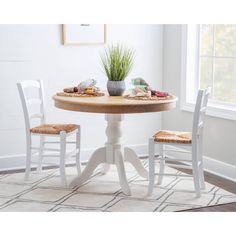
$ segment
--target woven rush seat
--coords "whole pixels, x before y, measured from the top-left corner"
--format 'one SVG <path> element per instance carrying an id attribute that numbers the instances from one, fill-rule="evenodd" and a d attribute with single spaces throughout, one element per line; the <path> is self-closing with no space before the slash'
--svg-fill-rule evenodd
<path id="1" fill-rule="evenodd" d="M 162 130 L 158 132 L 153 136 L 155 141 L 158 142 L 176 143 L 185 144 L 191 144 L 192 142 L 192 133 L 190 132 L 172 131 L 164 130 Z"/>
<path id="2" fill-rule="evenodd" d="M 81 126 L 74 124 L 44 124 L 30 129 L 31 133 L 46 134 L 58 134 L 62 131 L 66 131 L 64 132 L 69 133 L 79 128 Z"/>

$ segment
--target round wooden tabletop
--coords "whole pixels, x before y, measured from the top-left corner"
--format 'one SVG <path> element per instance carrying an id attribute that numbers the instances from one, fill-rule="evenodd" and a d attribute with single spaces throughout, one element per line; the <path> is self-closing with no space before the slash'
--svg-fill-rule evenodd
<path id="1" fill-rule="evenodd" d="M 55 95 L 53 97 L 56 107 L 61 109 L 75 111 L 85 112 L 98 113 L 115 114 L 138 113 L 156 112 L 165 111 L 172 109 L 176 107 L 177 97 L 173 96 L 165 100 L 134 100 L 125 98 L 121 96 L 107 96 L 107 95 L 99 97 L 66 97 Z"/>

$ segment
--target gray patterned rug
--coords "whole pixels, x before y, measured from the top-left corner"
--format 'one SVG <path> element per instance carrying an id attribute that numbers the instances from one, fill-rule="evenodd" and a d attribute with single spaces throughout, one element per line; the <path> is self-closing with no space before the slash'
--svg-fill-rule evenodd
<path id="1" fill-rule="evenodd" d="M 148 181 L 145 180 L 138 176 L 132 166 L 127 163 L 125 167 L 133 196 L 126 196 L 122 193 L 119 185 L 117 173 L 115 167 L 112 167 L 110 171 L 105 175 L 100 175 L 97 169 L 92 178 L 79 188 L 75 189 L 64 188 L 60 187 L 60 179 L 58 174 L 58 170 L 46 170 L 39 174 L 33 172 L 29 182 L 23 182 L 24 173 L 20 173 L 4 175 L 0 175 L 0 211 L 7 212 L 29 212 L 34 211 L 69 212 L 76 211 L 81 212 L 85 211 L 95 212 L 99 211 L 112 212 L 138 212 L 173 211 L 178 211 L 232 202 L 236 202 L 236 195 L 235 195 L 209 183 L 206 183 L 206 189 L 203 193 L 201 198 L 196 198 L 194 193 L 192 178 L 176 177 L 164 177 L 163 185 L 155 187 L 152 197 L 146 198 Z M 76 174 L 76 167 L 67 167 L 68 180 L 72 180 Z M 181 172 L 171 168 L 167 168 L 167 173 L 176 173 L 180 174 Z M 143 165 L 147 165 L 146 160 Z"/>

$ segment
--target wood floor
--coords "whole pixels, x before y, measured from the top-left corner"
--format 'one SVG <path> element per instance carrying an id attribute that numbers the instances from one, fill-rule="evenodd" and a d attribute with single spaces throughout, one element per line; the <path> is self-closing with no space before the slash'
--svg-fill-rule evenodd
<path id="1" fill-rule="evenodd" d="M 231 181 L 215 175 L 205 172 L 205 178 L 206 182 L 208 182 L 212 184 L 222 188 L 228 191 L 236 194 L 236 182 Z M 204 207 L 190 210 L 186 210 L 183 212 L 236 212 L 236 201 L 235 203 L 231 203 L 214 206 Z M 188 173 L 192 172 L 190 171 L 189 171 L 181 169 L 181 171 Z"/>
<path id="2" fill-rule="evenodd" d="M 205 172 L 205 178 L 206 182 L 208 182 L 212 184 L 222 188 L 228 191 L 236 194 L 236 182 L 231 181 L 215 175 Z M 185 212 L 236 212 L 236 201 L 235 203 L 221 204 L 221 205 L 205 207 L 189 210 L 182 211 Z M 19 172 L 23 172 L 25 170 L 11 171 L 13 170 L 9 171 L 0 172 L 0 174 L 7 174 Z M 187 173 L 191 173 L 191 171 L 187 170 L 179 169 L 182 171 Z"/>

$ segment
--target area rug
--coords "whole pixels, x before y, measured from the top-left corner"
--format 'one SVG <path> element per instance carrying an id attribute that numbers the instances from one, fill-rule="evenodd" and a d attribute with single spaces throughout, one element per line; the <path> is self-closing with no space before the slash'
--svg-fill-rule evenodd
<path id="1" fill-rule="evenodd" d="M 202 194 L 201 198 L 196 198 L 194 191 L 192 178 L 180 177 L 164 177 L 162 186 L 155 186 L 152 197 L 146 198 L 148 181 L 138 176 L 136 172 L 130 164 L 126 163 L 125 167 L 128 179 L 132 192 L 132 196 L 127 196 L 122 193 L 118 180 L 118 174 L 114 165 L 106 175 L 101 175 L 98 168 L 91 178 L 79 188 L 61 188 L 58 169 L 46 170 L 39 174 L 32 172 L 30 181 L 24 183 L 24 173 L 20 173 L 0 175 L 0 211 L 5 212 L 103 212 L 151 212 L 178 211 L 221 204 L 233 202 L 236 202 L 236 195 L 235 195 L 209 183 L 206 183 L 206 189 Z M 68 182 L 76 176 L 76 167 L 67 167 Z M 166 172 L 181 174 L 181 172 L 171 168 L 167 168 Z M 144 159 L 143 164 L 147 167 L 147 163 Z"/>

